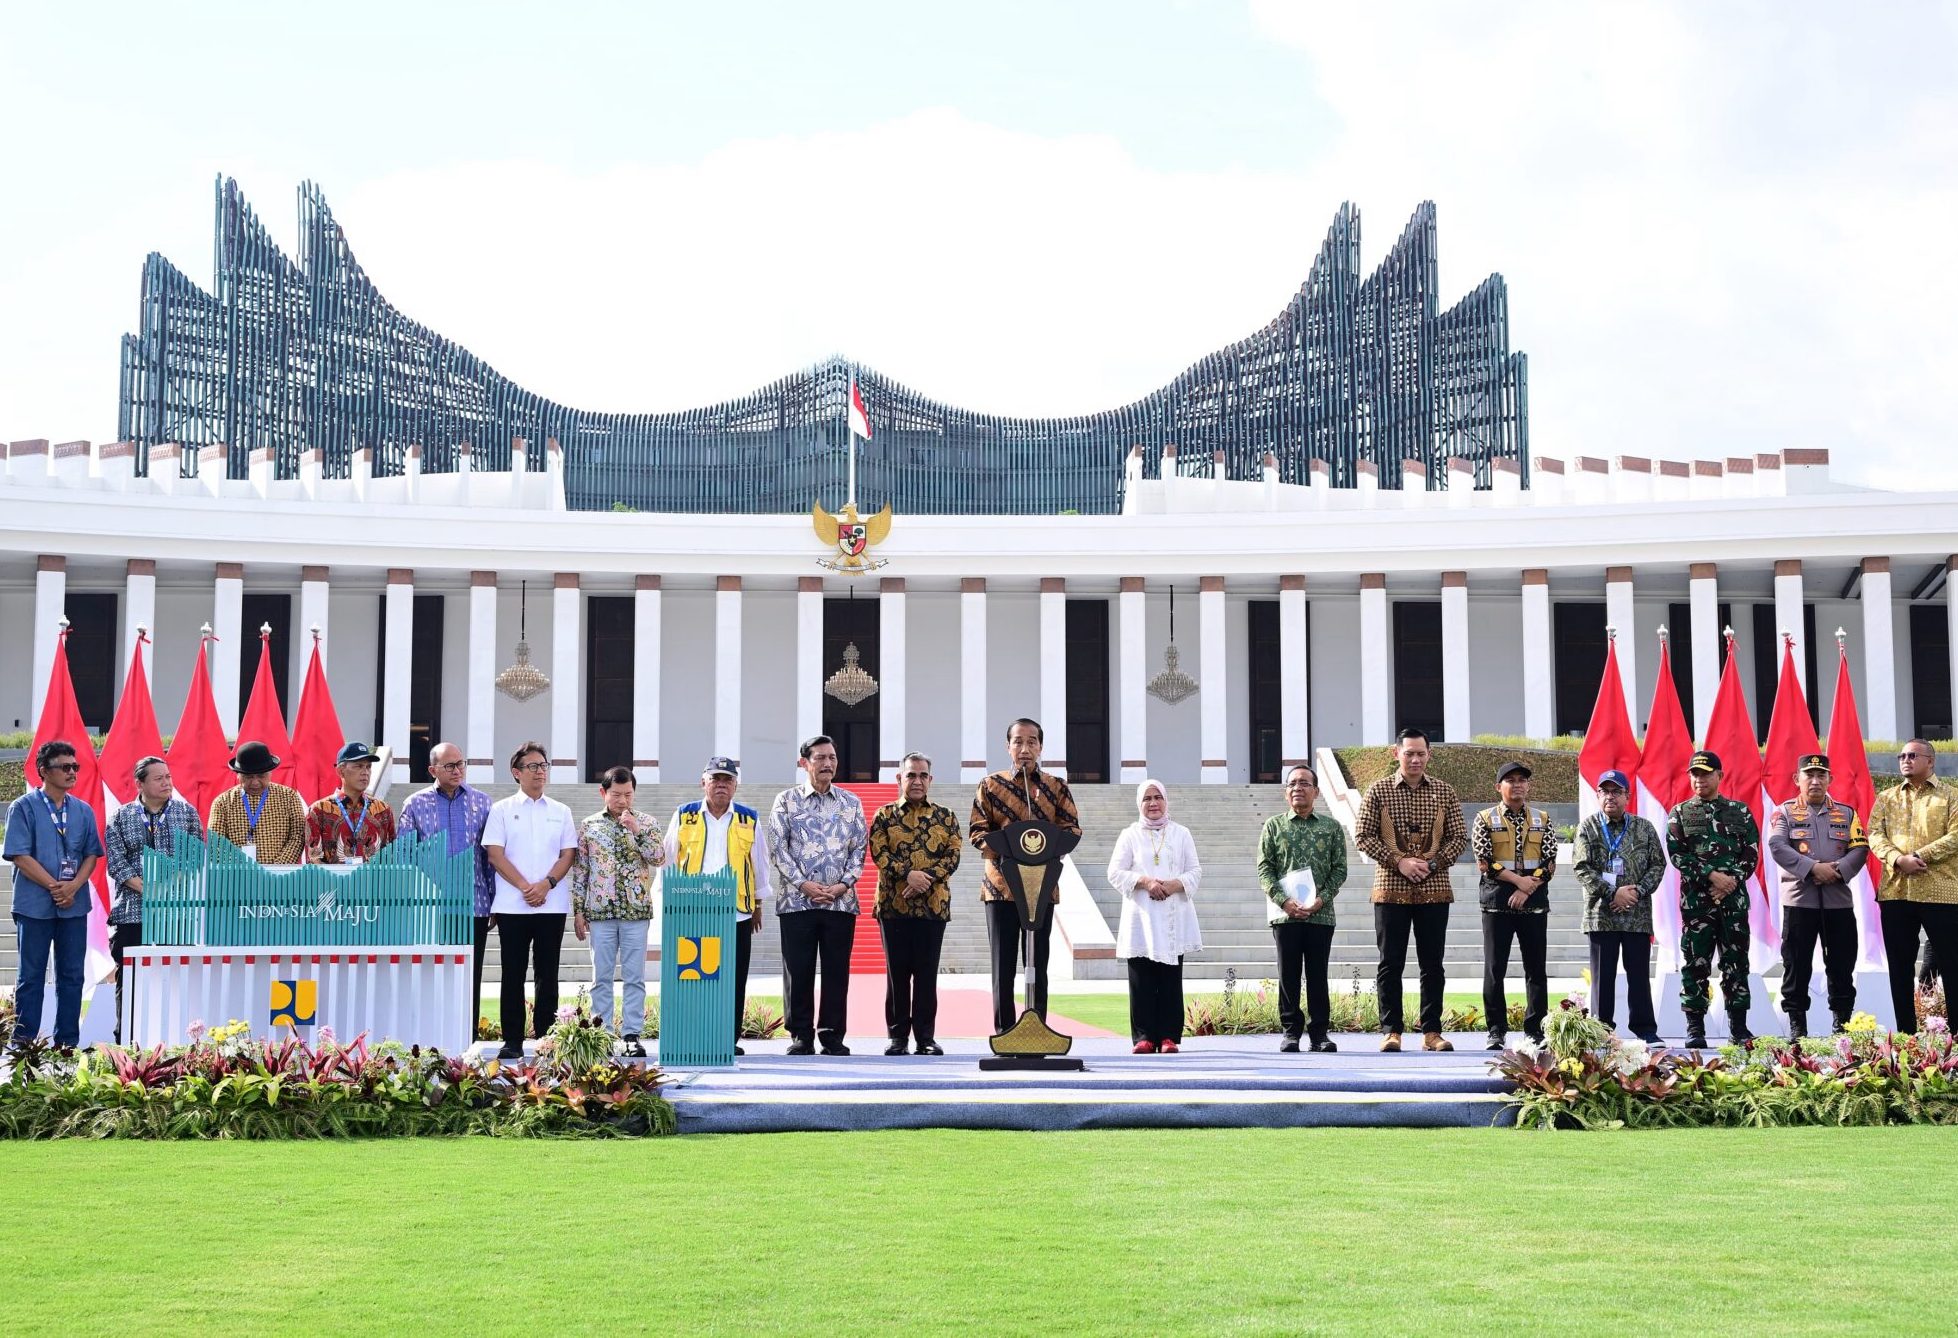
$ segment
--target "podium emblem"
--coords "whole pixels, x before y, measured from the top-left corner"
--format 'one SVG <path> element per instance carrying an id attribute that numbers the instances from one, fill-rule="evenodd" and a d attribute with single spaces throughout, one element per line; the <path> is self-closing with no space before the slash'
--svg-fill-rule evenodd
<path id="1" fill-rule="evenodd" d="M 1047 844 L 1047 839 L 1044 833 L 1036 827 L 1028 826 L 1022 833 L 1020 843 L 1021 853 L 1030 860 L 1035 860 L 1045 852 Z"/>
<path id="2" fill-rule="evenodd" d="M 270 1026 L 302 1027 L 315 1025 L 317 1010 L 317 981 L 310 979 L 297 980 L 275 980 L 271 982 L 269 1003 L 270 1011 Z"/>
<path id="3" fill-rule="evenodd" d="M 690 937 L 682 936 L 677 939 L 676 962 L 679 968 L 679 979 L 683 981 L 715 980 L 719 977 L 722 955 L 722 940 L 717 936 Z"/>

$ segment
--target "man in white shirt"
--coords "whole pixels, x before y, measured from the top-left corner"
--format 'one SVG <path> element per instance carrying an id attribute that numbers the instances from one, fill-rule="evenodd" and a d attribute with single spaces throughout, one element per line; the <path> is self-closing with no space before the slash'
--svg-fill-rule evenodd
<path id="1" fill-rule="evenodd" d="M 739 780 L 739 763 L 731 757 L 710 757 L 701 775 L 703 799 L 677 807 L 665 828 L 665 867 L 691 874 L 711 874 L 727 867 L 734 849 L 737 893 L 736 926 L 735 1054 L 745 1054 L 740 1043 L 754 936 L 760 930 L 763 906 L 771 894 L 765 827 L 754 809 L 733 803 Z"/>
<path id="2" fill-rule="evenodd" d="M 568 806 L 544 794 L 549 774 L 548 754 L 542 744 L 527 740 L 513 754 L 510 766 L 521 792 L 493 804 L 481 838 L 496 877 L 492 909 L 499 935 L 502 975 L 500 1009 L 503 1038 L 499 1059 L 522 1059 L 525 1034 L 540 1036 L 553 1024 L 558 1005 L 558 961 L 570 900 L 570 888 L 564 882 L 577 850 L 577 825 Z M 534 1030 L 525 1025 L 525 974 L 527 962 L 532 968 L 535 983 Z"/>

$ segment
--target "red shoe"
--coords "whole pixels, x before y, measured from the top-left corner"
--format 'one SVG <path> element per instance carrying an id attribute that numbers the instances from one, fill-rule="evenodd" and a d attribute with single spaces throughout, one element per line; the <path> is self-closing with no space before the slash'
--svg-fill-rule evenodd
<path id="1" fill-rule="evenodd" d="M 1180 1053 L 1180 1047 L 1176 1041 L 1170 1039 L 1166 1039 L 1160 1043 L 1159 1050 L 1161 1053 L 1168 1054 Z"/>
<path id="2" fill-rule="evenodd" d="M 1146 1040 L 1135 1042 L 1132 1053 L 1139 1055 L 1156 1053 L 1157 1047 L 1153 1042 Z"/>

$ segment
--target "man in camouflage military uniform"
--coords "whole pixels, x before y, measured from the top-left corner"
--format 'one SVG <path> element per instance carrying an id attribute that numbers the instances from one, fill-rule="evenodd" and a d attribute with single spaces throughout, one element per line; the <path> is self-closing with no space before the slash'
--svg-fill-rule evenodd
<path id="1" fill-rule="evenodd" d="M 1681 945 L 1681 1002 L 1688 1021 L 1687 1046 L 1706 1047 L 1705 1023 L 1713 956 L 1718 952 L 1722 992 L 1730 1022 L 1730 1035 L 1736 1043 L 1754 1039 L 1745 1024 L 1749 1005 L 1748 956 L 1750 940 L 1747 884 L 1759 862 L 1759 829 L 1745 804 L 1719 795 L 1723 767 L 1718 755 L 1703 750 L 1692 755 L 1688 769 L 1695 794 L 1673 809 L 1668 818 L 1669 858 L 1680 873 Z"/>

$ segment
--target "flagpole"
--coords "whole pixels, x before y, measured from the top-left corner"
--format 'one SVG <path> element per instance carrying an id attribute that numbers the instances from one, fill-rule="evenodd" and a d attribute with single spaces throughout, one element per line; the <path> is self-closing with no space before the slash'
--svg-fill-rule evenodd
<path id="1" fill-rule="evenodd" d="M 857 436 L 854 425 L 854 417 L 856 397 L 856 376 L 853 362 L 850 369 L 849 388 L 845 409 L 846 432 L 848 440 L 848 476 L 846 504 L 853 507 L 855 499 L 857 452 L 856 444 Z"/>

